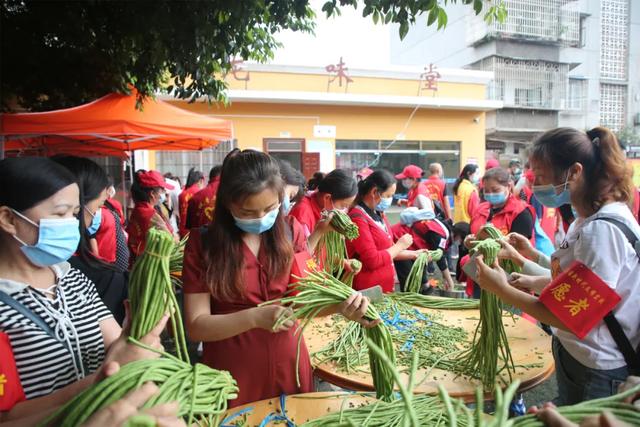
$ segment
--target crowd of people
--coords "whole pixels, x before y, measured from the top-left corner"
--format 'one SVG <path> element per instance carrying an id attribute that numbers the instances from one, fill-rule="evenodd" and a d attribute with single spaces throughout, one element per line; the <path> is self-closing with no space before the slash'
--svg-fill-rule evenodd
<path id="1" fill-rule="evenodd" d="M 352 282 L 358 292 L 378 285 L 385 292 L 403 291 L 413 263 L 423 252 L 441 249 L 445 255 L 437 262 L 442 290 L 455 290 L 456 281 L 465 282 L 468 297 L 478 298 L 483 288 L 538 321 L 551 333 L 561 405 L 611 395 L 628 376 L 640 373 L 640 269 L 638 212 L 640 201 L 622 150 L 611 131 L 599 127 L 588 132 L 563 127 L 546 132 L 533 143 L 528 163 L 512 160 L 505 169 L 493 158 L 482 171 L 476 164 L 464 165 L 449 194 L 441 164 L 432 163 L 426 171 L 412 164 L 397 172 L 364 167 L 356 174 L 339 168 L 308 180 L 290 164 L 254 150 L 234 150 L 207 174 L 191 168 L 184 186 L 177 177 L 152 170 L 137 170 L 131 182 L 128 215 L 114 196 L 113 181 L 97 163 L 80 157 L 12 158 L 0 161 L 0 354 L 10 355 L 18 384 L 3 385 L 14 392 L 0 397 L 0 421 L 24 422 L 40 420 L 70 398 L 124 363 L 156 355 L 126 342 L 128 271 L 144 250 L 149 228 L 167 230 L 177 241 L 187 237 L 182 273 L 185 325 L 190 341 L 203 343 L 201 363 L 231 372 L 241 389 L 232 406 L 276 396 L 314 391 L 313 372 L 304 341 L 300 347 L 298 382 L 295 373 L 297 346 L 294 322 L 284 322 L 276 332 L 271 329 L 286 307 L 258 304 L 284 296 L 291 281 L 291 268 L 297 256 L 313 256 L 322 237 L 331 231 L 331 210 L 346 212 L 358 228 L 358 238 L 346 241 L 345 269 L 350 270 L 354 258 L 362 263 Z M 583 339 L 579 339 L 537 299 L 542 290 L 575 260 L 581 261 L 607 283 L 622 299 L 611 313 L 624 336 L 616 336 L 603 320 Z M 481 256 L 470 259 L 468 252 L 483 226 L 491 223 L 505 235 L 499 258 L 513 260 L 523 271 L 506 276 L 497 265 L 485 265 Z M 374 325 L 363 317 L 370 301 L 359 292 L 318 315 L 340 314 L 367 327 Z M 141 341 L 159 349 L 165 318 Z M 386 212 L 394 203 L 401 208 L 399 223 L 391 224 Z M 476 263 L 476 281 L 463 273 L 466 263 Z M 421 292 L 433 292 L 426 271 Z M 633 354 L 619 346 L 624 338 Z"/>

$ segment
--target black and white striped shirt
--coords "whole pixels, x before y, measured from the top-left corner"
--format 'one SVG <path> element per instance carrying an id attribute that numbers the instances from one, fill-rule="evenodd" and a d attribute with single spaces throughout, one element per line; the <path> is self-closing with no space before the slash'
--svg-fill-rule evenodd
<path id="1" fill-rule="evenodd" d="M 69 340 L 74 352 L 81 354 L 84 375 L 88 375 L 96 371 L 104 361 L 105 353 L 104 343 L 99 322 L 113 316 L 100 299 L 93 283 L 82 273 L 65 262 L 52 267 L 59 280 L 55 289 L 56 296 L 54 300 L 47 299 L 45 292 L 22 283 L 0 278 L 0 289 L 38 315 L 55 331 L 59 322 L 42 307 L 47 304 L 51 307 L 66 314 L 77 333 L 77 341 L 75 335 Z M 73 357 L 66 342 L 56 340 L 32 321 L 14 309 L 0 302 L 0 330 L 8 335 L 13 351 L 21 383 L 27 399 L 49 394 L 79 379 L 78 371 L 74 364 Z M 67 311 L 61 309 L 63 297 Z M 78 353 L 77 342 L 81 344 Z"/>

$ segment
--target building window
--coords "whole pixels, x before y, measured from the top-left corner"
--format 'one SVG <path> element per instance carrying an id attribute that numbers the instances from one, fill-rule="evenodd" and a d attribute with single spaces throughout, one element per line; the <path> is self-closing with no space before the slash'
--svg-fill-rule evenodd
<path id="1" fill-rule="evenodd" d="M 585 16 L 581 16 L 580 19 L 580 25 L 579 40 L 578 47 L 585 47 L 587 42 L 587 17 Z"/>
<path id="2" fill-rule="evenodd" d="M 600 124 L 613 130 L 614 131 L 618 131 L 624 127 L 626 123 L 627 85 L 605 84 L 600 84 Z"/>
<path id="3" fill-rule="evenodd" d="M 587 79 L 569 78 L 569 87 L 567 101 L 567 109 L 577 111 L 584 111 L 586 107 L 587 93 Z"/>
<path id="4" fill-rule="evenodd" d="M 188 172 L 191 167 L 201 170 L 207 178 L 210 170 L 213 166 L 221 165 L 225 157 L 233 148 L 237 147 L 236 139 L 228 141 L 223 141 L 219 143 L 214 147 L 204 149 L 200 151 L 155 151 L 156 165 L 156 169 L 162 173 L 172 172 L 170 173 L 181 178 L 183 184 L 186 183 Z"/>
<path id="5" fill-rule="evenodd" d="M 474 64 L 471 68 L 487 71 L 493 71 L 495 78 L 490 84 L 490 91 L 498 100 L 502 100 L 507 107 L 521 107 L 543 109 L 553 109 L 558 110 L 564 108 L 567 89 L 567 76 L 570 66 L 566 64 L 536 60 L 525 60 L 495 56 L 491 56 Z"/>
<path id="6" fill-rule="evenodd" d="M 628 50 L 629 40 L 629 0 L 601 0 L 601 13 L 600 32 L 601 38 L 600 61 L 600 68 L 601 78 L 606 79 L 627 81 L 627 75 Z"/>
<path id="7" fill-rule="evenodd" d="M 429 163 L 437 162 L 442 164 L 444 171 L 445 177 L 453 179 L 458 176 L 460 169 L 459 149 L 460 142 L 442 141 L 415 141 L 363 140 L 336 140 L 336 167 L 349 170 L 355 175 L 360 169 L 366 166 L 376 169 L 385 169 L 395 174 L 400 172 L 407 164 L 414 164 L 427 171 Z M 368 148 L 359 148 L 364 146 Z"/>

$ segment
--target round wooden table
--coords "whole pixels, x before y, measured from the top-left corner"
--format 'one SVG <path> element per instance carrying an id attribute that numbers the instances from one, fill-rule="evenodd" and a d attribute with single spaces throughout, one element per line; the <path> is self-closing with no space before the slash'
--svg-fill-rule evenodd
<path id="1" fill-rule="evenodd" d="M 351 408 L 366 405 L 375 402 L 375 396 L 370 396 L 341 392 L 320 392 L 316 393 L 299 394 L 287 396 L 285 402 L 285 408 L 287 416 L 298 425 L 331 413 L 339 411 L 343 408 Z M 280 398 L 274 398 L 247 404 L 228 410 L 223 419 L 244 412 L 248 426 L 257 426 L 266 417 L 272 413 L 281 411 Z M 222 425 L 234 425 L 242 418 L 236 417 Z"/>
<path id="2" fill-rule="evenodd" d="M 519 316 L 515 316 L 515 322 L 506 313 L 503 319 L 516 369 L 513 377 L 521 381 L 519 390 L 523 391 L 533 388 L 548 378 L 555 371 L 551 347 L 551 338 L 533 323 Z M 423 383 L 415 388 L 415 392 L 422 393 L 436 394 L 438 384 L 442 384 L 451 396 L 462 398 L 468 401 L 475 400 L 475 389 L 480 385 L 480 381 L 472 379 L 439 369 L 433 369 L 425 379 L 426 369 L 419 369 L 415 380 Z M 326 362 L 315 366 L 315 374 L 322 379 L 345 389 L 369 391 L 374 390 L 372 378 L 368 372 L 357 372 L 347 373 L 343 371 L 333 362 Z M 332 325 L 332 317 L 316 318 L 305 331 L 305 340 L 310 354 L 321 349 L 337 337 Z M 440 310 L 419 308 L 423 313 L 438 312 L 443 316 L 442 323 L 465 328 L 470 341 L 480 316 L 479 310 Z M 401 373 L 402 380 L 407 383 L 407 374 Z M 504 371 L 501 377 L 508 383 L 508 377 Z M 522 367 L 533 364 L 537 367 Z"/>

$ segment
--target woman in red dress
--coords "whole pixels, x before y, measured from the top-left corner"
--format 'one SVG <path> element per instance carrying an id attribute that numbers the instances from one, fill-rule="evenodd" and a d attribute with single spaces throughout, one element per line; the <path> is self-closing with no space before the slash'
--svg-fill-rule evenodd
<path id="1" fill-rule="evenodd" d="M 294 255 L 306 249 L 306 240 L 301 226 L 295 219 L 287 222 L 281 205 L 284 195 L 284 186 L 277 161 L 266 154 L 252 150 L 234 150 L 225 158 L 215 209 L 216 215 L 206 231 L 192 234 L 186 246 L 183 267 L 183 281 L 185 296 L 185 320 L 190 339 L 204 342 L 203 363 L 216 369 L 228 370 L 237 381 L 240 389 L 238 398 L 231 402 L 231 406 L 287 394 L 308 392 L 313 390 L 312 368 L 305 344 L 300 347 L 299 386 L 296 380 L 297 337 L 294 333 L 296 322 L 287 322 L 276 330 L 272 330 L 274 323 L 287 308 L 277 305 L 257 306 L 262 302 L 279 298 L 285 294 L 289 283 Z M 347 318 L 371 326 L 363 317 L 369 301 L 359 293 L 355 293 L 346 300 L 322 314 L 341 313 Z"/>
<path id="2" fill-rule="evenodd" d="M 354 277 L 353 288 L 360 291 L 380 284 L 384 292 L 393 292 L 395 279 L 394 259 L 403 260 L 416 258 L 421 251 L 410 251 L 406 249 L 413 243 L 411 234 L 405 234 L 394 244 L 391 227 L 383 211 L 389 208 L 396 190 L 396 181 L 391 173 L 385 170 L 377 170 L 358 184 L 359 188 L 355 206 L 350 210 L 349 215 L 359 229 L 359 237 L 351 241 L 347 241 L 347 246 L 349 257 L 359 259 L 362 263 L 362 270 Z"/>
<path id="3" fill-rule="evenodd" d="M 197 171 L 192 167 L 189 171 L 185 188 L 180 194 L 178 198 L 179 218 L 179 224 L 178 229 L 180 237 L 184 237 L 189 231 L 186 225 L 187 221 L 188 208 L 189 202 L 194 195 L 204 188 L 204 175 L 201 171 Z"/>

